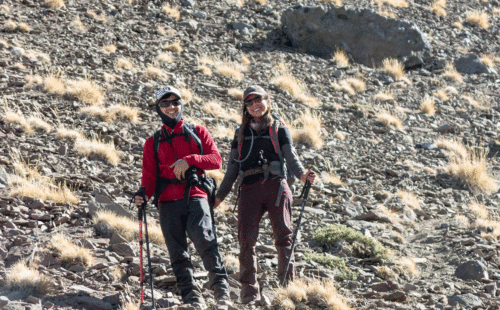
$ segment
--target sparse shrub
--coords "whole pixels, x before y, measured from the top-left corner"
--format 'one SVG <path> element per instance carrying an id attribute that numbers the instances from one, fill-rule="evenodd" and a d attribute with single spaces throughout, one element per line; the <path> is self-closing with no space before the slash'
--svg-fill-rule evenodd
<path id="1" fill-rule="evenodd" d="M 434 99 L 431 97 L 427 95 L 425 95 L 421 103 L 420 108 L 421 112 L 422 112 L 430 116 L 432 116 L 435 114 L 436 110 L 434 103 Z"/>
<path id="2" fill-rule="evenodd" d="M 487 12 L 473 11 L 471 12 L 467 12 L 466 22 L 474 26 L 477 26 L 483 29 L 485 29 L 489 28 L 489 18 Z"/>
<path id="3" fill-rule="evenodd" d="M 435 0 L 433 4 L 432 5 L 432 10 L 435 14 L 443 16 L 446 16 L 447 14 L 445 10 L 444 9 L 446 6 L 446 0 Z"/>
<path id="4" fill-rule="evenodd" d="M 45 0 L 45 5 L 47 5 L 52 8 L 60 8 L 65 5 L 65 4 L 64 0 Z"/>
<path id="5" fill-rule="evenodd" d="M 379 101 L 384 102 L 392 100 L 394 100 L 394 99 L 393 95 L 391 91 L 379 91 L 374 97 L 374 99 Z"/>
<path id="6" fill-rule="evenodd" d="M 172 63 L 173 61 L 172 55 L 169 53 L 160 53 L 157 58 L 160 62 Z"/>
<path id="7" fill-rule="evenodd" d="M 318 245 L 330 248 L 334 246 L 337 241 L 344 240 L 351 243 L 356 242 L 368 246 L 371 252 L 370 257 L 380 260 L 388 260 L 391 256 L 390 251 L 372 238 L 367 237 L 357 230 L 341 225 L 337 225 L 329 225 L 313 232 L 313 239 Z"/>
<path id="8" fill-rule="evenodd" d="M 9 19 L 10 20 L 5 21 L 4 25 L 4 29 L 5 31 L 10 32 L 15 31 L 17 28 L 17 26 L 15 22 Z"/>
<path id="9" fill-rule="evenodd" d="M 26 262 L 22 260 L 19 260 L 7 270 L 7 273 L 5 277 L 5 286 L 12 290 L 18 290 L 31 291 L 36 292 L 42 295 L 49 293 L 53 288 L 53 280 L 40 273 L 35 267 L 28 266 Z"/>
<path id="10" fill-rule="evenodd" d="M 84 267 L 91 267 L 95 260 L 90 250 L 86 248 L 76 245 L 61 234 L 56 234 L 51 238 L 50 247 L 55 251 L 56 255 L 63 265 L 78 265 Z"/>
<path id="11" fill-rule="evenodd" d="M 382 63 L 382 67 L 384 71 L 398 80 L 401 80 L 404 76 L 405 72 L 404 71 L 404 65 L 396 59 L 390 58 L 386 59 L 384 59 Z"/>
<path id="12" fill-rule="evenodd" d="M 168 80 L 168 75 L 159 68 L 154 67 L 150 65 L 147 69 L 145 73 L 146 76 L 152 78 L 158 78 L 162 80 Z"/>
<path id="13" fill-rule="evenodd" d="M 106 161 L 111 164 L 115 165 L 121 160 L 117 152 L 113 143 L 105 143 L 95 139 L 90 140 L 86 139 L 79 139 L 75 141 L 75 149 L 78 154 L 83 156 L 90 157 L 95 157 Z"/>
<path id="14" fill-rule="evenodd" d="M 86 29 L 83 23 L 79 17 L 78 16 L 70 23 L 70 27 L 76 29 L 81 30 L 79 31 L 85 32 L 86 30 Z"/>
<path id="15" fill-rule="evenodd" d="M 113 212 L 109 211 L 98 211 L 95 215 L 92 220 L 95 226 L 96 231 L 101 235 L 110 236 L 114 233 L 118 234 L 130 241 L 137 241 L 139 236 L 138 221 L 135 220 L 128 217 L 120 216 Z M 165 246 L 163 235 L 160 226 L 154 223 L 148 223 L 148 230 L 150 242 L 160 246 Z"/>
<path id="16" fill-rule="evenodd" d="M 136 70 L 134 66 L 131 61 L 125 58 L 119 58 L 117 61 L 116 65 L 115 63 L 115 68 L 120 69 L 124 68 L 128 70 L 130 70 L 136 72 Z"/>
<path id="17" fill-rule="evenodd" d="M 306 280 L 300 279 L 291 282 L 287 287 L 280 287 L 276 290 L 273 305 L 278 309 L 295 310 L 295 304 L 315 305 L 312 307 L 317 307 L 328 310 L 350 310 L 351 308 L 348 304 L 338 293 L 333 280 L 306 282 Z"/>
<path id="18" fill-rule="evenodd" d="M 301 112 L 298 118 L 295 120 L 294 125 L 289 127 L 292 137 L 293 141 L 297 143 L 301 143 L 315 149 L 320 149 L 323 145 L 323 139 L 321 135 L 322 123 L 319 115 L 312 113 L 307 110 L 305 113 Z"/>
<path id="19" fill-rule="evenodd" d="M 63 82 L 59 77 L 53 76 L 48 76 L 44 78 L 43 84 L 44 90 L 49 93 L 60 95 L 63 95 L 65 91 L 65 87 Z"/>
<path id="20" fill-rule="evenodd" d="M 165 49 L 174 52 L 181 53 L 183 49 L 182 48 L 179 41 L 176 42 L 171 44 L 167 44 L 162 47 Z"/>
<path id="21" fill-rule="evenodd" d="M 305 253 L 304 258 L 306 260 L 310 260 L 321 264 L 330 269 L 338 271 L 335 276 L 337 279 L 344 280 L 354 280 L 358 277 L 358 273 L 353 271 L 347 267 L 343 258 L 339 257 L 333 257 L 327 254 Z"/>
<path id="22" fill-rule="evenodd" d="M 71 80 L 67 82 L 68 88 L 67 93 L 73 96 L 83 102 L 89 104 L 100 104 L 104 101 L 104 96 L 102 92 L 100 87 L 94 82 L 87 80 Z"/>
<path id="23" fill-rule="evenodd" d="M 168 4 L 164 4 L 162 8 L 163 12 L 172 18 L 176 20 L 179 20 L 180 18 L 180 13 L 178 9 L 178 7 L 173 7 Z"/>
<path id="24" fill-rule="evenodd" d="M 414 193 L 402 190 L 397 191 L 397 195 L 401 198 L 402 202 L 413 209 L 420 209 L 420 203 L 418 199 Z"/>
<path id="25" fill-rule="evenodd" d="M 345 51 L 343 50 L 338 50 L 334 53 L 333 58 L 333 59 L 339 66 L 343 67 L 347 67 L 349 64 L 349 59 Z"/>
<path id="26" fill-rule="evenodd" d="M 103 48 L 105 52 L 110 53 L 115 53 L 117 49 L 116 45 L 114 44 L 111 44 L 104 46 L 104 48 Z"/>
<path id="27" fill-rule="evenodd" d="M 378 121 L 386 126 L 392 126 L 397 129 L 402 129 L 403 127 L 403 123 L 395 116 L 387 112 L 382 112 L 377 115 L 377 121 Z"/>

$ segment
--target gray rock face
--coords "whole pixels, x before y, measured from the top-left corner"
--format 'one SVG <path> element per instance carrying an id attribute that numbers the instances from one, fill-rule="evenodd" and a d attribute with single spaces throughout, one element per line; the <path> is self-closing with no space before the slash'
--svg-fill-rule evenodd
<path id="1" fill-rule="evenodd" d="M 457 70 L 458 71 L 465 74 L 478 74 L 485 73 L 496 74 L 497 72 L 493 69 L 483 64 L 481 60 L 478 55 L 472 54 L 468 55 L 468 56 L 457 59 L 454 63 Z"/>
<path id="2" fill-rule="evenodd" d="M 454 295 L 448 299 L 449 304 L 453 306 L 459 304 L 463 306 L 467 309 L 475 309 L 483 306 L 482 302 L 480 298 L 470 293 L 462 295 Z"/>
<path id="3" fill-rule="evenodd" d="M 420 31 L 416 24 L 407 21 L 390 19 L 373 11 L 366 9 L 339 7 L 332 5 L 326 5 L 319 7 L 307 7 L 297 6 L 287 9 L 282 15 L 281 22 L 285 33 L 292 42 L 293 46 L 301 48 L 307 52 L 322 57 L 329 57 L 339 48 L 344 50 L 350 54 L 356 62 L 369 66 L 376 66 L 385 58 L 397 58 L 405 63 L 409 67 L 421 64 L 430 57 L 431 45 L 426 35 Z"/>
<path id="4" fill-rule="evenodd" d="M 485 265 L 478 261 L 472 260 L 474 261 L 469 261 L 465 263 L 458 266 L 455 272 L 455 276 L 463 280 L 467 280 L 471 279 L 480 281 L 483 278 L 488 278 L 488 274 L 487 269 Z"/>

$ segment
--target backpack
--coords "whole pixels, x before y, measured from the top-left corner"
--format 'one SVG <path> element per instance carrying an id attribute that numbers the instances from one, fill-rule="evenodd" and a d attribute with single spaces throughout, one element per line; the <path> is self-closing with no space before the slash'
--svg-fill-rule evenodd
<path id="1" fill-rule="evenodd" d="M 269 135 L 275 151 L 279 157 L 280 164 L 281 174 L 287 181 L 290 188 L 295 182 L 296 178 L 291 171 L 287 164 L 280 147 L 278 136 L 278 132 L 280 125 L 286 126 L 286 124 L 279 114 L 271 113 L 274 120 L 272 124 L 269 127 Z M 239 159 L 241 161 L 242 144 L 243 143 L 239 143 L 238 147 Z M 240 167 L 241 170 L 241 164 Z"/>
<path id="2" fill-rule="evenodd" d="M 173 133 L 169 135 L 164 127 L 154 133 L 153 138 L 153 145 L 156 164 L 156 184 L 153 203 L 158 208 L 159 198 L 165 189 L 166 186 L 172 184 L 185 184 L 174 177 L 174 179 L 168 179 L 161 176 L 161 171 L 159 165 L 159 156 L 158 158 L 159 147 L 162 142 L 166 142 L 172 145 L 173 138 L 179 136 L 183 136 L 189 145 L 192 138 L 194 140 L 199 150 L 201 155 L 203 155 L 203 147 L 195 125 L 184 123 L 182 129 L 182 133 Z M 215 196 L 217 185 L 215 181 L 211 177 L 207 176 L 203 169 L 200 171 L 206 176 L 198 176 L 199 182 L 197 185 L 207 193 L 209 205 L 213 206 L 215 202 Z M 192 186 L 188 184 L 185 189 L 184 196 L 184 200 L 189 204 L 189 193 Z M 198 169 L 192 169 L 192 166 L 188 171 L 196 173 Z M 166 138 L 162 138 L 162 132 Z"/>

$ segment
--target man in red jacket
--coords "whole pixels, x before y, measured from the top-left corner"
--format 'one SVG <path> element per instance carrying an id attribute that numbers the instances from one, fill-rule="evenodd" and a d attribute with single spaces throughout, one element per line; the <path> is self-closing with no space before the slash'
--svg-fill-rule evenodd
<path id="1" fill-rule="evenodd" d="M 171 265 L 177 280 L 177 286 L 185 303 L 196 304 L 202 304 L 203 300 L 199 287 L 194 283 L 193 268 L 190 258 L 186 236 L 186 232 L 202 258 L 205 269 L 209 272 L 209 280 L 210 288 L 214 290 L 214 297 L 218 303 L 223 305 L 230 301 L 227 274 L 222 262 L 218 247 L 213 219 L 207 193 L 198 186 L 192 186 L 185 197 L 186 184 L 185 180 L 187 169 L 194 166 L 199 170 L 209 170 L 221 168 L 222 160 L 217 148 L 209 132 L 204 126 L 196 125 L 196 131 L 202 147 L 202 152 L 193 138 L 187 139 L 185 134 L 186 126 L 182 118 L 183 106 L 179 90 L 168 86 L 156 91 L 156 110 L 162 120 L 161 139 L 157 150 L 158 166 L 155 158 L 154 141 L 153 136 L 146 140 L 143 152 L 143 165 L 141 186 L 146 189 L 140 195 L 135 197 L 136 206 L 140 206 L 143 202 L 141 195 L 147 199 L 154 194 L 157 183 L 161 181 L 166 185 L 162 193 L 157 198 L 160 217 L 160 224 L 170 257 Z M 158 180 L 157 172 L 162 179 Z M 202 177 L 202 173 L 198 172 L 198 176 Z"/>

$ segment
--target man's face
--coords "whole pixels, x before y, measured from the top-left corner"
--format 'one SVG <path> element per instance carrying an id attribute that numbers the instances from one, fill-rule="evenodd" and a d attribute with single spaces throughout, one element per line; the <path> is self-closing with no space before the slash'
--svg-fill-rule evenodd
<path id="1" fill-rule="evenodd" d="M 174 119 L 176 118 L 180 111 L 180 105 L 176 106 L 172 103 L 172 101 L 180 99 L 178 97 L 173 94 L 172 94 L 167 97 L 162 99 L 159 103 L 161 112 L 171 118 Z M 160 106 L 163 104 L 168 105 L 168 107 L 164 107 Z"/>

